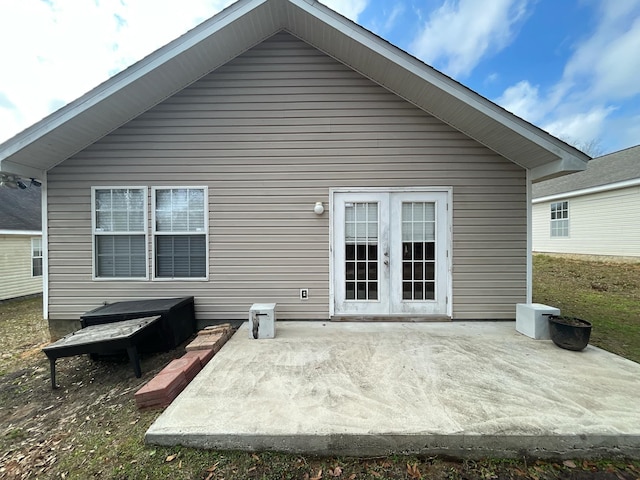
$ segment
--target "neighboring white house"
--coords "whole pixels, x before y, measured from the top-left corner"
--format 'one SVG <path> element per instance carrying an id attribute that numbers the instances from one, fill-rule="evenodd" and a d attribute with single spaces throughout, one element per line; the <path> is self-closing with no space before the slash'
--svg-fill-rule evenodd
<path id="1" fill-rule="evenodd" d="M 43 261 L 41 219 L 41 195 L 40 188 L 34 186 L 26 189 L 17 189 L 0 186 L 0 300 L 8 299 L 41 293 L 43 288 Z"/>
<path id="2" fill-rule="evenodd" d="M 307 0 L 241 0 L 0 146 L 0 171 L 41 179 L 46 212 L 44 309 L 49 322 L 68 323 L 107 301 L 194 296 L 198 321 L 245 320 L 253 303 L 277 303 L 279 320 L 514 319 L 516 304 L 531 301 L 531 271 L 528 193 L 533 182 L 585 169 L 589 156 L 514 115 L 321 4 Z"/>
<path id="3" fill-rule="evenodd" d="M 533 251 L 538 252 L 604 256 L 640 257 L 640 145 L 590 160 L 586 170 L 566 176 L 541 182 L 532 186 L 533 210 Z"/>

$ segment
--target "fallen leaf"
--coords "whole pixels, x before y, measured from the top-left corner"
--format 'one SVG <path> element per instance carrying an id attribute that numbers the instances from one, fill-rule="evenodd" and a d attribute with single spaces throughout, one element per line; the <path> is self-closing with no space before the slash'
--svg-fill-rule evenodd
<path id="1" fill-rule="evenodd" d="M 217 462 L 206 470 L 208 471 L 206 472 L 214 472 L 219 464 L 219 462 Z"/>
<path id="2" fill-rule="evenodd" d="M 316 475 L 317 476 L 310 477 L 310 479 L 308 480 L 321 480 L 323 478 L 322 473 L 322 469 L 320 469 Z"/>
<path id="3" fill-rule="evenodd" d="M 412 465 L 407 463 L 407 472 L 411 479 L 421 479 L 422 475 L 416 463 L 412 464 Z"/>
<path id="4" fill-rule="evenodd" d="M 352 474 L 349 476 L 349 480 L 355 480 L 356 478 L 356 474 L 354 474 L 356 473 Z"/>
<path id="5" fill-rule="evenodd" d="M 258 462 L 262 461 L 261 460 L 259 456 L 254 453 L 250 456 L 252 456 L 252 458 Z"/>
<path id="6" fill-rule="evenodd" d="M 331 469 L 329 469 L 328 474 L 334 477 L 339 477 L 342 475 L 343 471 L 341 467 L 340 466 L 336 466 L 333 470 Z"/>
<path id="7" fill-rule="evenodd" d="M 175 454 L 173 454 L 166 457 L 165 462 L 171 462 L 177 458 L 177 455 Z"/>
<path id="8" fill-rule="evenodd" d="M 576 463 L 571 460 L 565 460 L 564 462 L 563 460 L 563 465 L 564 465 L 569 468 L 576 468 Z"/>

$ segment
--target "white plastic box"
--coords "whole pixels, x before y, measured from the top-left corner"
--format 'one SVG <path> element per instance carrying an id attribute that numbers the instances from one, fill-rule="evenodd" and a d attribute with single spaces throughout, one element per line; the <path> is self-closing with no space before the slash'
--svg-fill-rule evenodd
<path id="1" fill-rule="evenodd" d="M 534 339 L 550 339 L 549 333 L 548 320 L 549 315 L 559 316 L 561 311 L 557 308 L 542 304 L 534 303 L 528 304 L 517 304 L 516 309 L 516 330 L 525 335 Z"/>
<path id="2" fill-rule="evenodd" d="M 276 303 L 266 303 L 262 304 L 256 303 L 250 308 L 249 317 L 249 337 L 253 339 L 267 339 L 275 337 L 276 307 Z"/>

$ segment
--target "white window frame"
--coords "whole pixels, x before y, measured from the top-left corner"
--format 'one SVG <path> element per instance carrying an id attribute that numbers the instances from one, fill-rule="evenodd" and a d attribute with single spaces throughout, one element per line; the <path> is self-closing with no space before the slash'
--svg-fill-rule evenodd
<path id="1" fill-rule="evenodd" d="M 151 189 L 151 205 L 152 225 L 151 229 L 152 239 L 151 243 L 153 268 L 152 271 L 152 281 L 188 281 L 201 282 L 209 280 L 209 204 L 208 187 L 204 185 L 178 185 L 176 186 L 153 186 Z M 196 231 L 176 232 L 158 232 L 156 229 L 157 225 L 156 220 L 156 193 L 160 190 L 172 190 L 175 189 L 193 189 L 202 190 L 204 195 L 204 218 L 203 233 L 205 240 L 205 277 L 158 277 L 156 274 L 157 265 L 156 254 L 156 236 L 171 235 L 169 236 L 186 235 L 200 235 L 201 233 Z"/>
<path id="2" fill-rule="evenodd" d="M 569 236 L 570 223 L 569 220 L 569 202 L 566 200 L 562 200 L 550 203 L 550 208 L 549 212 L 550 216 L 550 238 L 568 238 Z M 566 213 L 566 216 L 559 218 L 552 218 L 553 214 L 553 206 L 560 204 L 561 206 L 560 210 L 556 210 L 556 212 Z M 554 226 L 559 225 L 559 224 L 566 225 L 566 234 L 560 235 L 554 233 Z M 564 232 L 564 226 L 563 229 Z"/>
<path id="3" fill-rule="evenodd" d="M 91 186 L 91 217 L 92 239 L 92 278 L 96 281 L 145 281 L 149 280 L 149 256 L 148 211 L 148 187 L 144 186 L 129 186 L 118 185 L 116 186 L 107 185 L 103 186 Z M 145 253 L 145 275 L 138 277 L 101 277 L 97 275 L 96 250 L 96 236 L 107 235 L 111 236 L 118 235 L 144 235 Z M 143 190 L 144 232 L 96 232 L 96 210 L 95 208 L 96 192 L 99 190 L 123 190 L 121 189 L 136 190 Z"/>
<path id="4" fill-rule="evenodd" d="M 31 237 L 31 276 L 34 278 L 43 276 L 43 254 L 42 237 Z M 40 260 L 40 274 L 35 276 L 34 272 L 34 261 L 38 259 Z M 38 247 L 39 255 L 34 254 L 36 253 L 35 242 L 38 242 Z"/>

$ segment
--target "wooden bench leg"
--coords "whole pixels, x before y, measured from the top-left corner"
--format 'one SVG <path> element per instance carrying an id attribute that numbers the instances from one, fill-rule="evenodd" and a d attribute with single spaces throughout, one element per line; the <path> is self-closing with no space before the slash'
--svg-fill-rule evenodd
<path id="1" fill-rule="evenodd" d="M 131 364 L 134 370 L 134 372 L 137 378 L 141 378 L 141 370 L 140 361 L 137 350 L 136 346 L 127 347 L 127 351 L 129 358 Z"/>
<path id="2" fill-rule="evenodd" d="M 55 358 L 51 358 L 49 359 L 50 363 L 51 379 L 52 389 L 56 389 L 57 387 L 56 383 L 56 379 L 55 364 L 56 360 Z"/>

